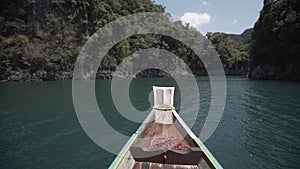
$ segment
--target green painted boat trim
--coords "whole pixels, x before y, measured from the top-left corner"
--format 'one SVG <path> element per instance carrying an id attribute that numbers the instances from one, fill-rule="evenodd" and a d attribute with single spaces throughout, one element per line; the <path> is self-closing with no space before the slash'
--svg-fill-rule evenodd
<path id="1" fill-rule="evenodd" d="M 120 163 L 123 159 L 125 155 L 129 149 L 129 148 L 133 143 L 137 137 L 139 135 L 135 133 L 136 134 L 133 134 L 122 149 L 115 159 L 111 164 L 108 169 L 114 169 L 118 167 Z"/>
<path id="2" fill-rule="evenodd" d="M 223 169 L 223 168 L 220 164 L 208 149 L 204 144 L 191 130 L 186 124 L 176 111 L 177 110 L 174 110 L 172 111 L 174 116 L 175 116 L 178 121 L 186 131 L 195 141 L 198 145 L 208 158 L 211 163 L 212 163 L 215 168 L 219 169 Z"/>
<path id="3" fill-rule="evenodd" d="M 194 138 L 196 142 L 209 159 L 211 161 L 215 168 L 219 169 L 223 169 L 223 168 L 220 164 L 208 149 L 200 139 L 196 137 L 197 138 Z"/>

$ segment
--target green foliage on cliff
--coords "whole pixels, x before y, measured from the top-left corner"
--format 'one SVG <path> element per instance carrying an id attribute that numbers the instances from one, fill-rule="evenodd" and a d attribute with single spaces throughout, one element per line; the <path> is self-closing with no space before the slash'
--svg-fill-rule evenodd
<path id="1" fill-rule="evenodd" d="M 79 53 L 84 44 L 94 32 L 108 23 L 120 17 L 139 12 L 164 12 L 164 7 L 156 4 L 149 0 L 131 0 L 131 1 L 119 0 L 19 0 L 14 1 L 8 0 L 2 0 L 0 3 L 0 25 L 1 29 L 0 40 L 0 80 L 47 80 L 66 79 L 71 78 L 74 64 Z M 145 34 L 143 35 L 137 35 L 123 40 L 114 46 L 107 54 L 101 64 L 101 69 L 111 72 L 122 62 L 124 58 L 142 49 L 155 48 L 163 49 L 171 52 L 178 56 L 187 63 L 189 67 L 195 75 L 205 75 L 206 71 L 204 65 L 191 49 L 181 42 L 166 36 L 155 34 Z M 244 44 L 243 39 L 239 36 L 230 36 L 223 34 L 214 34 L 211 38 L 219 53 L 222 61 L 225 66 L 226 73 L 231 74 L 246 74 L 248 59 L 248 44 Z M 161 24 L 161 30 L 167 31 L 175 25 L 179 30 L 179 34 L 189 37 L 194 37 L 200 34 L 196 29 L 182 25 L 180 21 L 173 23 L 170 19 Z M 192 42 L 195 48 L 200 48 L 202 42 Z M 128 67 L 134 67 L 133 61 L 126 61 Z M 168 60 L 159 64 L 167 66 Z M 202 51 L 204 54 L 208 51 Z"/>
<path id="2" fill-rule="evenodd" d="M 252 29 L 249 29 L 240 35 L 235 35 L 223 33 L 209 33 L 206 35 L 212 43 L 217 51 L 223 64 L 226 74 L 233 75 L 246 75 L 248 71 L 249 63 L 249 52 L 251 40 L 249 37 L 249 34 L 251 38 Z"/>
<path id="3" fill-rule="evenodd" d="M 105 0 L 101 1 L 95 0 L 18 0 L 14 1 L 8 0 L 2 0 L 0 3 L 0 25 L 1 29 L 0 40 L 0 80 L 5 80 L 12 71 L 24 71 L 32 74 L 38 71 L 44 71 L 54 74 L 58 72 L 72 72 L 76 58 L 85 41 L 98 29 L 108 23 L 122 16 L 138 12 L 164 12 L 164 6 L 154 4 L 149 0 L 134 0 L 130 1 L 120 0 Z M 121 45 L 124 50 L 128 50 L 128 46 L 125 42 Z M 56 77 L 52 77 L 44 80 L 54 80 Z"/>
<path id="4" fill-rule="evenodd" d="M 300 73 L 300 68 L 299 70 L 300 60 L 299 54 L 300 52 L 300 0 L 279 0 L 275 1 L 270 0 L 266 0 L 263 8 L 260 14 L 259 20 L 255 23 L 253 34 L 253 42 L 251 50 L 251 58 L 252 60 L 251 65 L 252 69 L 258 66 L 268 65 L 272 66 L 277 69 L 275 73 L 280 73 L 288 71 L 292 68 L 294 73 L 297 73 L 297 66 L 299 75 Z"/>

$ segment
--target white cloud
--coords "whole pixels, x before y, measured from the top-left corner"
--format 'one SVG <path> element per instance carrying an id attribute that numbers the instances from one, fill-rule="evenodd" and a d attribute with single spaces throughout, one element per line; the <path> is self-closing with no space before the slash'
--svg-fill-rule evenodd
<path id="1" fill-rule="evenodd" d="M 207 6 L 205 5 L 210 5 L 210 3 L 206 2 L 208 1 L 202 0 L 201 3 L 202 5 Z"/>
<path id="2" fill-rule="evenodd" d="M 180 17 L 181 22 L 182 20 L 183 25 L 190 24 L 190 26 L 192 26 L 196 28 L 198 28 L 203 25 L 210 23 L 211 17 L 209 14 L 205 13 L 201 14 L 203 13 L 198 13 L 186 12 L 188 13 L 184 13 L 184 15 Z"/>
<path id="3" fill-rule="evenodd" d="M 239 22 L 235 19 L 231 22 L 234 24 L 238 23 Z"/>

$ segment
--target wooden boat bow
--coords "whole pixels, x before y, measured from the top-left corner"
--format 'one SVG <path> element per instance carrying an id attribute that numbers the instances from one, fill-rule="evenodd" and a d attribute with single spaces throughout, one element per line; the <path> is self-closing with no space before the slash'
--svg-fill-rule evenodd
<path id="1" fill-rule="evenodd" d="M 183 169 L 187 168 L 192 169 L 207 169 L 216 168 L 221 169 L 222 167 L 201 141 L 197 138 L 180 117 L 176 111 L 173 105 L 174 91 L 174 87 L 159 87 L 153 86 L 154 100 L 153 110 L 151 112 L 139 128 L 132 136 L 112 163 L 109 168 L 112 169 L 141 169 L 147 168 L 151 169 L 164 168 L 176 169 L 180 168 Z"/>

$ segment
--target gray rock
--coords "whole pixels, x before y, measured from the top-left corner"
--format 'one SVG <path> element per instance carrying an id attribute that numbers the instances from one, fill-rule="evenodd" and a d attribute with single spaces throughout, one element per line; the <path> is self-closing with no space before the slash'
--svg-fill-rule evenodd
<path id="1" fill-rule="evenodd" d="M 255 79 L 263 79 L 261 78 L 265 77 L 265 71 L 261 68 L 263 67 L 257 66 L 256 67 L 255 66 L 251 72 L 250 71 L 249 77 Z"/>
<path id="2" fill-rule="evenodd" d="M 25 81 L 31 78 L 31 76 L 29 72 L 27 71 L 16 71 L 12 70 L 11 72 L 10 70 L 8 77 L 7 76 L 8 81 Z"/>
<path id="3" fill-rule="evenodd" d="M 36 76 L 38 79 L 45 80 L 47 79 L 47 72 L 43 70 L 40 70 L 36 72 Z"/>
<path id="4" fill-rule="evenodd" d="M 254 67 L 250 72 L 249 77 L 253 79 L 266 79 L 285 80 L 300 80 L 300 68 L 296 66 L 294 65 L 296 64 L 289 64 L 289 65 L 285 67 L 281 66 L 269 65 L 262 65 Z"/>
<path id="5" fill-rule="evenodd" d="M 65 80 L 72 79 L 73 76 L 72 72 L 62 72 L 61 77 L 62 80 Z"/>
<path id="6" fill-rule="evenodd" d="M 47 71 L 46 79 L 43 80 L 50 81 L 56 80 L 56 73 L 53 71 L 49 71 L 48 73 Z"/>

